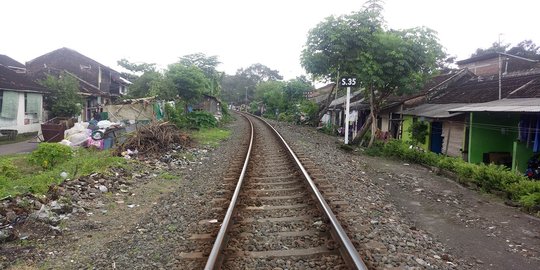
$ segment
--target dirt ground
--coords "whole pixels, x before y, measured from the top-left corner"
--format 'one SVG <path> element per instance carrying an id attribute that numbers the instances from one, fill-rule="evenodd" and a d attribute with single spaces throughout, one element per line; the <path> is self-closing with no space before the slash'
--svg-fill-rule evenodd
<path id="1" fill-rule="evenodd" d="M 446 177 L 438 175 L 429 169 L 418 165 L 404 163 L 399 161 L 363 156 L 366 166 L 366 171 L 378 185 L 382 185 L 391 195 L 393 201 L 409 219 L 415 221 L 418 227 L 430 232 L 445 244 L 455 256 L 464 258 L 471 257 L 483 269 L 540 269 L 540 219 L 524 213 L 517 208 L 505 205 L 503 201 L 495 196 L 465 187 Z"/>

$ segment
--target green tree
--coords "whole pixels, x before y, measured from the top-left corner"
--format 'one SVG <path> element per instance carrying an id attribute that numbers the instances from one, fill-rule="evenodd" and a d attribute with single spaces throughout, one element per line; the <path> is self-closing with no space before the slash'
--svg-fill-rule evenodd
<path id="1" fill-rule="evenodd" d="M 44 97 L 45 108 L 50 111 L 52 117 L 73 117 L 80 114 L 84 100 L 79 93 L 79 82 L 75 77 L 63 72 L 57 77 L 49 75 L 43 80 L 40 83 L 52 92 Z"/>
<path id="2" fill-rule="evenodd" d="M 128 78 L 133 84 L 129 88 L 127 95 L 130 98 L 139 98 L 151 96 L 151 92 L 155 92 L 155 85 L 159 85 L 159 80 L 163 80 L 163 75 L 157 71 L 155 63 L 133 63 L 125 59 L 117 60 L 117 64 L 127 70 L 129 72 L 123 72 L 121 76 Z"/>
<path id="3" fill-rule="evenodd" d="M 137 77 L 133 82 L 133 84 L 129 86 L 128 95 L 131 98 L 137 98 L 148 97 L 154 95 L 160 91 L 156 91 L 155 87 L 160 84 L 160 81 L 163 80 L 163 76 L 160 72 L 154 71 L 145 71 L 142 75 Z"/>
<path id="4" fill-rule="evenodd" d="M 122 59 L 117 61 L 117 64 L 122 67 L 134 73 L 142 73 L 150 71 L 156 71 L 156 64 L 154 63 L 133 63 L 124 58 Z"/>
<path id="5" fill-rule="evenodd" d="M 207 93 L 209 83 L 203 71 L 199 68 L 195 66 L 187 66 L 180 63 L 170 64 L 165 74 L 165 80 L 159 88 L 161 91 L 160 95 L 166 99 L 173 99 L 177 96 L 189 103 L 196 102 L 201 98 L 202 94 Z"/>
<path id="6" fill-rule="evenodd" d="M 180 57 L 179 63 L 188 66 L 195 66 L 201 69 L 205 75 L 209 82 L 209 87 L 210 91 L 209 94 L 216 96 L 220 94 L 221 88 L 221 82 L 225 73 L 217 71 L 217 66 L 222 63 L 218 61 L 218 56 L 207 56 L 203 53 L 194 53 L 196 54 L 191 54 Z"/>
<path id="7" fill-rule="evenodd" d="M 222 96 L 226 102 L 240 104 L 242 103 L 247 104 L 255 98 L 256 86 L 263 82 L 270 81 L 275 81 L 282 80 L 282 77 L 277 70 L 273 70 L 267 66 L 257 63 L 245 68 L 238 69 L 235 75 L 224 75 L 222 78 L 223 91 Z"/>
<path id="8" fill-rule="evenodd" d="M 326 78 L 341 75 L 349 75 L 357 77 L 365 94 L 370 100 L 370 116 L 364 127 L 364 131 L 371 124 L 371 146 L 375 137 L 376 128 L 375 121 L 380 109 L 390 95 L 398 95 L 420 89 L 425 80 L 436 71 L 436 67 L 445 57 L 442 47 L 438 42 L 435 32 L 426 28 L 415 28 L 403 30 L 385 29 L 380 1 L 372 0 L 361 11 L 336 18 L 329 18 L 310 32 L 306 46 L 302 54 L 302 64 L 309 73 Z M 325 50 L 326 46 L 330 46 L 332 53 L 328 54 Z M 334 44 L 325 39 L 330 39 L 338 44 Z M 319 66 L 326 63 L 327 67 Z"/>
<path id="9" fill-rule="evenodd" d="M 262 82 L 256 87 L 255 94 L 255 100 L 260 101 L 264 104 L 269 115 L 274 115 L 277 113 L 285 111 L 287 102 L 284 93 L 285 83 L 280 81 L 265 81 L 267 82 Z"/>
<path id="10" fill-rule="evenodd" d="M 288 80 L 284 88 L 286 100 L 290 103 L 296 103 L 296 102 L 304 99 L 305 97 L 305 92 L 306 92 L 313 89 L 313 85 L 309 82 L 305 76 L 301 76 L 294 79 Z"/>

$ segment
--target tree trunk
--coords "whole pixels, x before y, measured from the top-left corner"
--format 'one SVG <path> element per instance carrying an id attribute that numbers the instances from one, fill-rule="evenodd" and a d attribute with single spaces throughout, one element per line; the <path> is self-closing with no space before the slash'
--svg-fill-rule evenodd
<path id="1" fill-rule="evenodd" d="M 376 135 L 377 123 L 376 118 L 377 120 L 377 109 L 375 104 L 374 91 L 373 86 L 370 86 L 370 115 L 372 120 L 371 127 L 371 136 L 370 141 L 368 145 L 368 148 L 372 147 L 373 144 L 375 140 Z"/>
<path id="2" fill-rule="evenodd" d="M 352 143 L 354 144 L 358 144 L 362 138 L 367 132 L 372 122 L 371 113 L 366 119 L 356 137 L 354 138 Z"/>

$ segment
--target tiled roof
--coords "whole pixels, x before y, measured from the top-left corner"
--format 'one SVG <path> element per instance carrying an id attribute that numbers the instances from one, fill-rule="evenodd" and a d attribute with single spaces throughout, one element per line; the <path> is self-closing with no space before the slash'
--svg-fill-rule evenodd
<path id="1" fill-rule="evenodd" d="M 480 77 L 474 78 L 461 85 L 449 88 L 445 91 L 431 98 L 429 103 L 443 104 L 454 103 L 478 103 L 487 102 L 499 99 L 499 81 L 498 76 L 491 76 L 489 77 Z M 534 71 L 515 73 L 503 76 L 501 82 L 501 94 L 502 98 L 519 98 L 540 97 L 540 70 L 534 70 Z"/>
<path id="2" fill-rule="evenodd" d="M 0 66 L 0 90 L 14 90 L 23 91 L 42 92 L 46 92 L 46 88 L 43 87 L 34 82 L 29 78 L 26 75 L 17 73 L 10 69 L 4 66 Z"/>
<path id="3" fill-rule="evenodd" d="M 2 65 L 6 67 L 10 67 L 25 68 L 25 65 L 17 61 L 6 55 L 4 55 L 0 54 L 0 65 Z"/>

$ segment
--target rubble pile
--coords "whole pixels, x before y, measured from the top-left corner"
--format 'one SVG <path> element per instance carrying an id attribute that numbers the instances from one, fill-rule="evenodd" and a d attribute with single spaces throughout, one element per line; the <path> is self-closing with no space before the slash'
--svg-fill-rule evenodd
<path id="1" fill-rule="evenodd" d="M 153 123 L 139 128 L 128 136 L 125 142 L 118 146 L 113 154 L 119 155 L 130 150 L 137 150 L 139 154 L 153 155 L 162 153 L 172 147 L 176 148 L 179 146 L 187 146 L 190 144 L 190 140 L 188 136 L 180 131 L 176 126 L 167 122 L 153 122 Z"/>

